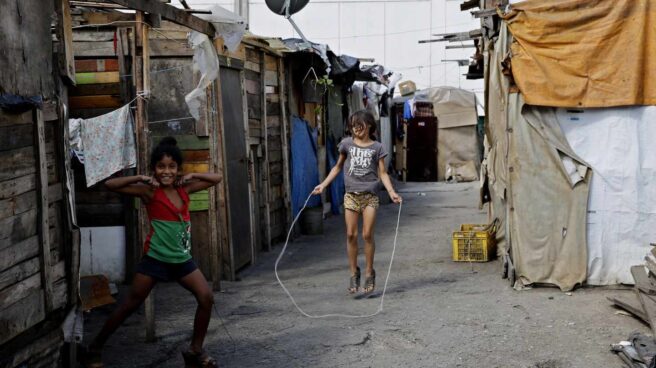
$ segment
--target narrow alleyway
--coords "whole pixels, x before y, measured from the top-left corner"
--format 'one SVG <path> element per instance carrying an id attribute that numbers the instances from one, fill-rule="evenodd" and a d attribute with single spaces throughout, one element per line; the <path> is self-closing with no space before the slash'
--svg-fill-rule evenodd
<path id="1" fill-rule="evenodd" d="M 261 256 L 257 264 L 240 274 L 242 281 L 223 283 L 224 292 L 215 294 L 221 319 L 214 316 L 207 339 L 207 349 L 226 367 L 518 367 L 544 368 L 585 367 L 620 367 L 620 360 L 608 351 L 609 344 L 625 339 L 632 330 L 648 332 L 648 328 L 630 317 L 617 314 L 605 297 L 634 291 L 620 288 L 584 288 L 567 295 L 554 288 L 541 288 L 519 292 L 512 290 L 501 276 L 500 261 L 480 264 L 456 263 L 451 261 L 450 234 L 460 223 L 486 222 L 487 213 L 478 209 L 478 184 L 432 184 L 411 184 L 401 187 L 404 203 L 397 250 L 382 313 L 372 318 L 358 319 L 331 318 L 311 319 L 299 315 L 274 278 L 273 265 L 282 245 Z M 325 221 L 323 236 L 303 236 L 291 244 L 280 266 L 280 275 L 301 306 L 311 314 L 335 313 L 362 314 L 375 312 L 380 298 L 356 299 L 346 294 L 348 275 L 345 252 L 343 218 L 334 216 Z M 180 352 L 190 336 L 195 303 L 191 295 L 175 284 L 160 284 L 156 291 L 157 343 L 144 343 L 143 314 L 135 314 L 109 341 L 104 356 L 106 367 L 182 367 Z M 378 290 L 382 290 L 390 257 L 398 206 L 386 205 L 378 213 L 376 262 Z M 91 337 L 111 310 L 111 306 L 92 312 L 87 320 L 86 337 Z"/>

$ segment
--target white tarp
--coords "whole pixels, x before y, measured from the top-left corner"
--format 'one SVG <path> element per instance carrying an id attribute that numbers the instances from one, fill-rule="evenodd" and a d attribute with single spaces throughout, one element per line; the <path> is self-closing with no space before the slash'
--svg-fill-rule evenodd
<path id="1" fill-rule="evenodd" d="M 597 109 L 558 109 L 557 116 L 562 130 L 574 152 L 591 166 L 593 171 L 588 202 L 587 225 L 588 261 L 588 285 L 634 284 L 629 267 L 644 263 L 643 258 L 650 248 L 649 244 L 656 242 L 656 143 L 656 106 L 635 106 Z"/>
<path id="2" fill-rule="evenodd" d="M 438 118 L 438 181 L 446 180 L 446 173 L 447 165 L 458 166 L 466 165 L 468 161 L 472 161 L 476 168 L 476 177 L 480 166 L 477 130 L 476 126 L 478 120 L 476 102 L 476 95 L 472 92 L 454 87 L 443 86 L 445 87 L 435 87 L 415 92 L 415 96 L 432 102 L 434 115 Z"/>

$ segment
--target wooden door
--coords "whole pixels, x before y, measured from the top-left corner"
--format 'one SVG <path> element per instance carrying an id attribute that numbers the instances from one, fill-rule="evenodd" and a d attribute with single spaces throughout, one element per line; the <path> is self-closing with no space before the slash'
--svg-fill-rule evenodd
<path id="1" fill-rule="evenodd" d="M 234 262 L 234 269 L 238 270 L 251 262 L 253 254 L 251 231 L 251 208 L 249 188 L 249 169 L 248 148 L 246 144 L 243 97 L 241 84 L 242 78 L 239 70 L 223 67 L 220 71 L 224 125 L 224 140 L 226 155 L 228 198 L 232 249 Z"/>

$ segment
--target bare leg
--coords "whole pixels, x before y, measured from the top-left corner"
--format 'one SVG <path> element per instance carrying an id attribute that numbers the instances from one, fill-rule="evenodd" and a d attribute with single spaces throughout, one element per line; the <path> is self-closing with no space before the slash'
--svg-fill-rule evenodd
<path id="1" fill-rule="evenodd" d="M 136 273 L 133 282 L 129 295 L 122 303 L 112 314 L 108 319 L 99 333 L 90 345 L 90 349 L 99 352 L 105 344 L 107 340 L 126 319 L 141 305 L 152 289 L 156 284 L 156 280 L 149 276 L 140 273 Z"/>
<path id="2" fill-rule="evenodd" d="M 196 270 L 177 281 L 186 289 L 193 293 L 198 303 L 194 321 L 194 326 L 192 340 L 190 345 L 190 349 L 197 354 L 201 352 L 211 316 L 212 307 L 214 303 L 214 295 L 201 271 L 197 268 Z"/>
<path id="3" fill-rule="evenodd" d="M 358 223 L 359 213 L 348 209 L 345 210 L 345 215 L 347 242 L 347 253 L 350 271 L 351 275 L 355 275 L 357 270 L 358 244 Z"/>
<path id="4" fill-rule="evenodd" d="M 367 206 L 363 212 L 363 237 L 365 244 L 365 257 L 366 261 L 365 278 L 371 276 L 374 268 L 373 266 L 375 249 L 374 230 L 376 218 L 376 209 L 372 207 Z M 369 292 L 373 290 L 366 289 L 365 292 Z"/>

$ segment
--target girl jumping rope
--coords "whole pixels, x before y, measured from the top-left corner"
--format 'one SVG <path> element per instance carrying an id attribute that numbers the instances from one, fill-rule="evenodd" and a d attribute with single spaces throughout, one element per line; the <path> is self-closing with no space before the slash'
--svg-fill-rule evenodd
<path id="1" fill-rule="evenodd" d="M 388 154 L 382 144 L 374 140 L 376 128 L 374 117 L 367 111 L 362 110 L 352 114 L 349 118 L 348 127 L 352 137 L 345 138 L 339 145 L 339 159 L 324 181 L 313 189 L 313 194 L 320 194 L 335 178 L 344 166 L 345 170 L 344 180 L 346 192 L 344 199 L 345 216 L 347 241 L 347 252 L 351 276 L 348 291 L 355 294 L 360 288 L 361 274 L 357 259 L 358 255 L 358 220 L 361 214 L 363 221 L 362 234 L 365 244 L 364 250 L 366 263 L 363 293 L 370 294 L 375 290 L 375 271 L 373 266 L 375 249 L 374 234 L 374 228 L 379 199 L 377 194 L 381 180 L 393 202 L 400 203 L 403 199 L 395 192 L 384 164 L 384 158 Z"/>
<path id="2" fill-rule="evenodd" d="M 141 198 L 146 205 L 150 223 L 150 230 L 144 244 L 143 258 L 138 265 L 131 290 L 126 299 L 110 317 L 88 348 L 85 361 L 88 368 L 102 368 L 101 353 L 102 347 L 111 335 L 143 302 L 157 282 L 166 282 L 175 281 L 194 294 L 198 304 L 195 316 L 192 340 L 188 349 L 182 353 L 186 367 L 217 367 L 217 362 L 203 351 L 202 347 L 211 315 L 211 309 L 214 303 L 213 294 L 204 276 L 193 261 L 190 253 L 191 245 L 189 201 L 188 194 L 206 189 L 221 182 L 221 175 L 213 173 L 193 173 L 178 177 L 182 163 L 182 154 L 174 137 L 165 137 L 151 153 L 150 166 L 154 177 L 138 175 L 107 180 L 105 184 L 109 190 Z"/>

